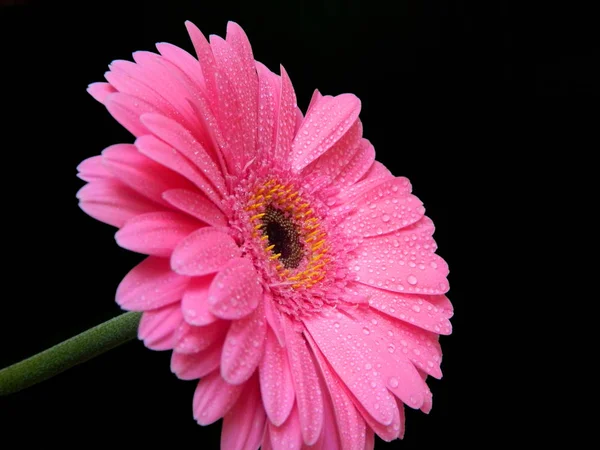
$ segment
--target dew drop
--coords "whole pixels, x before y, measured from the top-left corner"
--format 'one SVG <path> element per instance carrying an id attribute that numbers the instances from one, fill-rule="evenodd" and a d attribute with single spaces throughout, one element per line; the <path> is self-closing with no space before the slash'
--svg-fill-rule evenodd
<path id="1" fill-rule="evenodd" d="M 410 274 L 407 278 L 407 282 L 412 285 L 416 285 L 418 280 L 417 279 L 415 276 L 411 275 Z"/>
<path id="2" fill-rule="evenodd" d="M 388 379 L 388 383 L 390 387 L 394 388 L 398 387 L 399 383 L 398 379 L 395 377 L 391 377 Z"/>

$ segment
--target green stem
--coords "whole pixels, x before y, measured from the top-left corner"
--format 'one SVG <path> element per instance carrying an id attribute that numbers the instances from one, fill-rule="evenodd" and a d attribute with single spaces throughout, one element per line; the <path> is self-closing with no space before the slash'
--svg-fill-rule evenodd
<path id="1" fill-rule="evenodd" d="M 27 359 L 0 370 L 0 396 L 11 394 L 50 378 L 72 367 L 88 360 L 137 337 L 137 330 L 141 316 L 139 312 L 128 312 L 101 324 L 52 347 Z"/>

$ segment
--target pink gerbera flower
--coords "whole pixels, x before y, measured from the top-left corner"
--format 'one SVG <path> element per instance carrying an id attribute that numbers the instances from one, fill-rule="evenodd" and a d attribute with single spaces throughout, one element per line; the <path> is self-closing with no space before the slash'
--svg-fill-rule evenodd
<path id="1" fill-rule="evenodd" d="M 374 148 L 362 135 L 359 100 L 354 95 L 324 96 L 315 91 L 305 116 L 298 109 L 292 84 L 284 68 L 278 76 L 254 59 L 249 42 L 239 25 L 228 23 L 226 40 L 211 35 L 210 44 L 193 24 L 186 23 L 198 60 L 172 44 L 156 44 L 160 54 L 136 52 L 134 62 L 114 61 L 105 76 L 108 82 L 90 84 L 89 91 L 136 139 L 134 144 L 118 144 L 81 163 L 78 176 L 89 183 L 78 192 L 81 208 L 92 217 L 119 228 L 115 238 L 120 246 L 149 256 L 126 276 L 117 290 L 116 300 L 125 310 L 144 311 L 138 334 L 149 349 L 172 350 L 171 369 L 180 379 L 200 379 L 193 400 L 194 417 L 203 426 L 223 418 L 222 443 L 223 449 L 296 449 L 304 445 L 326 449 L 373 449 L 374 433 L 388 441 L 404 436 L 404 405 L 428 412 L 433 404 L 426 376 L 441 377 L 439 335 L 451 333 L 452 306 L 444 294 L 448 289 L 446 263 L 435 254 L 434 227 L 405 177 L 396 177 L 374 159 Z"/>

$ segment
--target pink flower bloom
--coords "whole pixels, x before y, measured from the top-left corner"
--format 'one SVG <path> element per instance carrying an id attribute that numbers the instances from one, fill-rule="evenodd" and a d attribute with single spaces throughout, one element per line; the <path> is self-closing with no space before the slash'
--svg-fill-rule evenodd
<path id="1" fill-rule="evenodd" d="M 134 62 L 114 61 L 105 75 L 107 82 L 90 84 L 89 93 L 137 138 L 133 144 L 117 144 L 80 163 L 79 176 L 88 183 L 78 193 L 81 208 L 92 217 L 119 228 L 115 238 L 120 246 L 149 256 L 126 276 L 117 290 L 116 300 L 125 310 L 144 311 L 138 335 L 151 350 L 172 350 L 171 369 L 180 379 L 200 379 L 193 400 L 194 417 L 203 426 L 223 418 L 222 449 L 300 449 L 303 445 L 321 449 L 373 449 L 374 433 L 387 441 L 404 436 L 404 405 L 429 413 L 433 403 L 426 376 L 441 377 L 439 335 L 451 333 L 452 306 L 446 297 L 448 266 L 435 252 L 434 227 L 406 178 L 394 176 L 376 160 L 373 146 L 362 135 L 359 100 L 354 95 L 324 96 L 316 91 L 304 117 L 298 108 L 292 83 L 283 67 L 279 76 L 254 60 L 250 44 L 240 26 L 229 22 L 226 40 L 211 35 L 210 44 L 193 24 L 186 23 L 198 59 L 171 44 L 156 44 L 160 54 L 136 52 Z"/>

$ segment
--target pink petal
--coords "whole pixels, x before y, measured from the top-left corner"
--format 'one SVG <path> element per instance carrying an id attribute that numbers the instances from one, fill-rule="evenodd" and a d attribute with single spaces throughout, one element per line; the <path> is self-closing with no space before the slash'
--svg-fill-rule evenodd
<path id="1" fill-rule="evenodd" d="M 143 124 L 156 136 L 174 148 L 196 165 L 202 174 L 207 177 L 219 193 L 223 194 L 227 193 L 223 176 L 218 167 L 207 152 L 191 134 L 188 130 L 175 121 L 160 115 L 154 114 L 148 114 L 141 118 Z"/>
<path id="2" fill-rule="evenodd" d="M 356 206 L 355 212 L 339 225 L 341 229 L 347 230 L 350 235 L 358 234 L 365 237 L 377 236 L 390 233 L 413 224 L 423 217 L 425 210 L 421 201 L 413 195 L 399 194 L 397 186 L 388 182 L 383 184 L 359 197 L 353 202 Z"/>
<path id="3" fill-rule="evenodd" d="M 154 106 L 136 97 L 124 93 L 116 92 L 106 97 L 104 103 L 111 115 L 124 127 L 136 137 L 149 133 L 146 127 L 140 122 L 140 116 L 146 113 L 154 113 L 159 112 Z"/>
<path id="4" fill-rule="evenodd" d="M 261 63 L 256 62 L 256 69 L 258 73 L 259 81 L 258 135 L 258 140 L 257 144 L 260 157 L 271 160 L 274 154 L 277 131 L 279 112 L 279 100 L 281 88 L 281 82 L 279 77 L 273 73 Z"/>
<path id="5" fill-rule="evenodd" d="M 392 397 L 390 401 L 372 401 L 378 394 L 382 395 L 386 388 L 411 407 L 419 408 L 423 405 L 425 393 L 430 391 L 410 359 L 418 354 L 408 355 L 417 345 L 420 351 L 427 347 L 433 350 L 433 346 L 416 344 L 413 336 L 409 336 L 405 326 L 400 322 L 393 323 L 384 316 L 372 313 L 366 308 L 357 308 L 352 310 L 348 309 L 343 314 L 331 311 L 327 316 L 304 321 L 315 341 L 336 372 L 370 415 L 378 422 L 384 425 L 392 424 L 397 406 Z M 334 351 L 342 347 L 346 350 L 341 357 Z M 389 416 L 382 417 L 381 411 L 384 407 L 390 412 Z M 423 338 L 427 339 L 426 332 L 422 331 Z M 371 367 L 376 367 L 378 371 L 372 371 Z M 352 339 L 345 339 L 349 334 Z"/>
<path id="6" fill-rule="evenodd" d="M 384 180 L 384 181 L 357 195 L 355 201 L 358 203 L 369 200 L 373 200 L 377 198 L 387 197 L 392 198 L 398 198 L 410 196 L 412 189 L 410 182 L 406 177 L 393 177 L 386 168 L 384 172 L 374 169 L 371 176 L 360 182 L 371 180 L 369 179 Z M 380 166 L 373 166 L 374 168 Z"/>
<path id="7" fill-rule="evenodd" d="M 102 162 L 102 156 L 98 155 L 86 159 L 81 162 L 77 168 L 78 173 L 77 176 L 81 179 L 88 182 L 99 180 L 105 180 L 114 178 L 112 174 L 105 168 Z"/>
<path id="8" fill-rule="evenodd" d="M 431 236 L 433 232 L 433 226 L 429 218 L 425 218 L 411 226 L 381 237 L 365 239 L 356 252 L 358 257 L 349 265 L 355 269 L 356 281 L 391 291 L 422 294 L 443 294 L 449 289 L 446 277 L 448 273 L 448 266 L 442 258 L 435 254 L 436 244 Z M 372 274 L 368 269 L 376 269 Z"/>
<path id="9" fill-rule="evenodd" d="M 188 101 L 200 123 L 200 126 L 206 133 L 208 141 L 206 143 L 200 142 L 210 153 L 213 159 L 218 162 L 222 174 L 228 174 L 227 165 L 222 150 L 227 144 L 221 130 L 215 113 L 212 111 L 208 101 L 203 96 L 194 96 L 194 98 L 188 99 Z"/>
<path id="10" fill-rule="evenodd" d="M 305 444 L 310 445 L 314 444 L 318 438 L 321 432 L 323 423 L 323 399 L 315 364 L 311 356 L 304 336 L 292 329 L 292 324 L 289 322 L 285 329 L 286 344 L 290 363 L 298 407 L 300 423 L 302 428 L 302 434 Z"/>
<path id="11" fill-rule="evenodd" d="M 270 328 L 274 333 L 281 347 L 285 347 L 285 338 L 283 320 L 282 314 L 279 311 L 273 304 L 273 299 L 269 291 L 265 291 L 263 295 L 264 295 L 264 300 L 265 314 L 267 322 Z"/>
<path id="12" fill-rule="evenodd" d="M 213 274 L 205 276 L 192 278 L 187 290 L 184 293 L 181 306 L 184 318 L 188 324 L 200 326 L 207 325 L 214 322 L 219 319 L 211 313 L 209 309 L 208 298 L 209 288 L 214 278 Z"/>
<path id="13" fill-rule="evenodd" d="M 377 313 L 364 309 L 357 309 L 352 312 L 354 329 L 369 329 L 369 335 L 374 354 L 381 359 L 387 358 L 387 364 L 381 368 L 381 374 L 385 379 L 388 388 L 405 403 L 414 408 L 420 408 L 429 393 L 429 389 L 415 366 L 419 367 L 437 378 L 441 377 L 439 366 L 441 359 L 441 351 L 435 335 Z"/>
<path id="14" fill-rule="evenodd" d="M 314 109 L 315 105 L 321 102 L 324 97 L 319 91 L 318 89 L 315 89 L 312 96 L 307 109 L 306 115 L 308 115 Z M 331 100 L 332 96 L 326 96 Z"/>
<path id="15" fill-rule="evenodd" d="M 108 82 L 120 92 L 138 100 L 142 100 L 155 110 L 170 116 L 177 116 L 177 111 L 170 103 L 153 89 L 148 79 L 147 73 L 139 66 L 129 61 L 113 61 L 110 67 L 111 71 L 104 74 Z"/>
<path id="16" fill-rule="evenodd" d="M 426 393 L 423 404 L 420 409 L 420 410 L 428 415 L 432 408 L 433 398 L 432 394 L 430 391 Z M 426 382 L 428 374 L 419 369 L 419 373 L 425 382 Z M 403 404 L 398 400 L 401 412 L 403 412 Z M 404 428 L 404 417 L 402 417 L 402 425 Z M 404 430 L 403 428 L 402 433 L 403 435 Z"/>
<path id="17" fill-rule="evenodd" d="M 370 339 L 366 338 L 364 331 L 345 315 L 341 313 L 332 313 L 327 316 L 313 316 L 303 321 L 318 347 L 337 375 L 368 412 L 379 422 L 385 425 L 391 424 L 397 404 L 389 392 L 379 374 L 382 369 L 373 370 L 379 362 L 383 366 L 389 364 L 389 358 L 381 359 Z"/>
<path id="18" fill-rule="evenodd" d="M 402 430 L 403 433 L 403 406 L 402 402 L 396 401 L 396 406 L 393 410 L 394 414 L 391 424 L 385 425 L 378 422 L 365 410 L 363 406 L 359 404 L 356 406 L 366 424 L 368 430 L 372 430 L 384 441 L 389 442 L 398 438 Z"/>
<path id="19" fill-rule="evenodd" d="M 295 110 L 295 114 L 296 118 L 295 123 L 294 135 L 296 135 L 300 128 L 304 119 L 304 116 L 302 112 L 298 106 L 296 106 Z"/>
<path id="20" fill-rule="evenodd" d="M 368 429 L 366 434 L 365 445 L 365 450 L 373 450 L 375 444 L 374 433 L 373 431 Z"/>
<path id="21" fill-rule="evenodd" d="M 265 431 L 266 421 L 266 416 L 260 400 L 260 396 L 257 379 L 253 379 L 248 383 L 246 388 L 232 409 L 224 416 L 221 437 L 221 448 L 229 450 L 257 450 L 261 443 Z"/>
<path id="22" fill-rule="evenodd" d="M 173 64 L 161 56 L 151 52 L 143 51 L 138 51 L 133 53 L 133 57 L 137 64 L 138 76 L 143 77 L 144 82 L 170 104 L 173 108 L 168 112 L 161 108 L 158 113 L 175 120 L 190 130 L 200 131 L 196 136 L 199 140 L 204 141 L 204 135 L 192 108 L 187 99 L 193 96 L 194 88 L 188 81 L 183 73 Z"/>
<path id="23" fill-rule="evenodd" d="M 327 396 L 324 400 L 324 415 L 322 431 L 318 439 L 313 446 L 308 446 L 304 445 L 302 449 L 311 450 L 343 450 L 348 447 L 342 447 L 339 435 L 343 431 L 338 428 L 334 414 L 333 408 L 330 397 Z M 325 390 L 325 386 L 322 383 L 321 388 Z"/>
<path id="24" fill-rule="evenodd" d="M 267 332 L 266 347 L 259 367 L 260 383 L 264 407 L 271 423 L 277 426 L 281 426 L 288 417 L 294 404 L 295 393 L 286 350 L 278 342 L 270 328 Z"/>
<path id="25" fill-rule="evenodd" d="M 404 404 L 400 401 L 398 399 L 397 404 L 398 404 L 399 416 L 400 421 L 399 424 L 400 429 L 398 433 L 398 439 L 402 439 L 404 438 L 405 430 L 405 417 Z M 432 397 L 430 391 L 429 393 L 429 400 Z M 427 401 L 427 397 L 425 401 L 426 403 Z M 425 407 L 425 402 L 424 405 Z"/>
<path id="26" fill-rule="evenodd" d="M 438 379 L 442 376 L 440 365 L 442 357 L 441 348 L 438 341 L 438 335 L 418 328 L 405 322 L 394 319 L 373 310 L 361 317 L 362 311 L 357 310 L 356 317 L 360 317 L 360 321 L 368 327 L 368 322 L 377 323 L 373 328 L 372 339 L 377 340 L 381 345 L 385 345 L 388 351 L 395 354 L 397 349 L 399 357 L 410 360 L 417 368 Z"/>
<path id="27" fill-rule="evenodd" d="M 221 147 L 221 151 L 227 164 L 230 173 L 236 175 L 241 172 L 246 162 L 248 144 L 246 142 L 248 135 L 247 122 L 244 116 L 245 113 L 240 103 L 240 98 L 233 80 L 226 74 L 227 68 L 218 63 L 215 80 L 218 94 L 218 107 L 212 110 L 218 111 L 217 119 L 225 144 Z M 229 47 L 223 39 L 214 35 L 210 35 L 210 43 L 216 60 L 216 52 L 220 51 L 219 47 Z M 231 55 L 232 59 L 236 61 L 230 64 L 239 65 L 238 57 Z"/>
<path id="28" fill-rule="evenodd" d="M 144 341 L 145 346 L 153 350 L 168 350 L 173 348 L 174 344 L 174 333 L 182 320 L 180 307 L 178 303 L 173 303 L 158 309 L 145 311 L 142 315 L 138 329 L 138 338 Z"/>
<path id="29" fill-rule="evenodd" d="M 287 420 L 282 426 L 277 427 L 272 424 L 269 424 L 270 443 L 273 450 L 300 450 L 302 446 L 302 427 L 299 418 L 298 409 L 294 407 Z"/>
<path id="30" fill-rule="evenodd" d="M 198 230 L 187 237 L 176 247 L 171 258 L 171 266 L 174 271 L 183 275 L 198 276 L 208 274 L 219 271 L 231 259 L 239 256 L 242 253 L 232 237 L 219 229 L 211 227 L 207 227 Z"/>
<path id="31" fill-rule="evenodd" d="M 369 305 L 374 308 L 383 313 L 435 333 L 447 335 L 451 333 L 452 329 L 446 310 L 440 308 L 430 301 L 433 296 L 427 296 L 412 294 L 402 294 L 384 290 L 358 283 L 354 283 L 349 287 L 359 295 L 367 297 Z"/>
<path id="32" fill-rule="evenodd" d="M 247 138 L 245 146 L 246 162 L 255 156 L 257 123 L 258 95 L 258 80 L 250 44 L 242 29 L 236 23 L 228 22 L 226 41 L 211 36 L 211 44 L 215 58 L 222 72 L 228 76 L 237 94 L 239 105 L 246 113 L 243 120 L 244 134 Z"/>
<path id="33" fill-rule="evenodd" d="M 335 180 L 336 183 L 349 187 L 356 183 L 359 179 L 365 175 L 374 162 L 375 156 L 375 151 L 373 145 L 366 139 L 361 139 L 359 144 L 353 153 L 351 158 L 347 164 L 340 171 Z"/>
<path id="34" fill-rule="evenodd" d="M 171 370 L 179 379 L 186 380 L 192 380 L 204 377 L 218 368 L 220 364 L 222 346 L 222 342 L 217 342 L 205 350 L 198 352 L 189 354 L 185 353 L 173 352 L 171 359 Z"/>
<path id="35" fill-rule="evenodd" d="M 248 380 L 256 370 L 262 357 L 265 346 L 266 331 L 267 329 L 263 308 L 259 305 L 253 313 L 239 320 L 233 321 L 226 337 L 221 358 L 221 376 L 228 382 L 232 384 L 240 384 Z"/>
<path id="36" fill-rule="evenodd" d="M 428 301 L 442 311 L 442 312 L 447 318 L 451 318 L 453 315 L 453 306 L 449 300 L 445 295 L 435 295 L 433 296 L 428 296 Z"/>
<path id="37" fill-rule="evenodd" d="M 210 35 L 210 43 L 221 77 L 227 77 L 227 95 L 245 114 L 239 115 L 238 132 L 245 138 L 241 145 L 240 162 L 243 165 L 254 156 L 254 151 L 256 143 L 256 132 L 258 85 L 254 67 L 250 68 L 243 64 L 238 53 L 231 47 L 230 43 L 215 35 Z M 229 116 L 231 112 L 221 111 Z M 217 77 L 217 85 L 219 85 L 219 77 Z"/>
<path id="38" fill-rule="evenodd" d="M 372 165 L 365 174 L 359 181 L 364 181 L 368 179 L 387 179 L 396 178 L 385 165 L 378 161 L 373 161 Z"/>
<path id="39" fill-rule="evenodd" d="M 271 439 L 269 429 L 269 423 L 267 422 L 261 445 L 260 450 L 273 450 L 273 448 L 271 444 Z"/>
<path id="40" fill-rule="evenodd" d="M 156 46 L 161 55 L 166 59 L 178 67 L 189 79 L 192 84 L 201 92 L 206 92 L 206 84 L 198 61 L 194 57 L 184 50 L 171 44 L 162 42 L 164 43 L 157 43 Z"/>
<path id="41" fill-rule="evenodd" d="M 132 218 L 116 233 L 115 237 L 119 246 L 140 253 L 158 256 L 169 257 L 176 246 L 181 240 L 203 225 L 190 217 L 179 213 L 165 211 L 142 214 Z"/>
<path id="42" fill-rule="evenodd" d="M 192 22 L 186 20 L 185 24 L 189 34 L 199 61 L 206 86 L 207 95 L 211 108 L 218 111 L 218 98 L 216 82 L 216 76 L 217 68 L 213 53 L 210 45 L 202 33 Z"/>
<path id="43" fill-rule="evenodd" d="M 163 197 L 170 205 L 200 220 L 216 227 L 228 225 L 227 217 L 215 206 L 215 204 L 204 196 L 196 192 L 187 190 L 177 189 L 164 192 Z"/>
<path id="44" fill-rule="evenodd" d="M 367 192 L 377 187 L 385 182 L 397 183 L 398 187 L 398 191 L 408 190 L 409 194 L 411 187 L 407 179 L 400 177 L 394 177 L 382 164 L 375 160 L 371 166 L 362 178 L 362 179 L 342 191 L 339 196 L 339 200 L 343 203 L 349 203 Z"/>
<path id="45" fill-rule="evenodd" d="M 193 97 L 200 97 L 196 84 L 178 67 L 167 59 L 150 52 L 135 52 L 133 55 L 138 64 L 127 61 L 117 60 L 110 65 L 111 71 L 105 75 L 117 89 L 137 99 L 142 99 L 152 107 L 152 111 L 175 120 L 194 133 L 194 135 L 203 145 L 209 142 L 208 135 L 189 102 Z"/>
<path id="46" fill-rule="evenodd" d="M 190 354 L 200 352 L 209 348 L 223 340 L 229 326 L 229 322 L 217 321 L 205 326 L 192 326 L 185 322 L 181 322 L 175 333 L 175 343 L 174 350 L 181 353 Z"/>
<path id="47" fill-rule="evenodd" d="M 128 273 L 118 286 L 116 294 L 116 302 L 125 310 L 142 311 L 158 308 L 180 300 L 189 282 L 189 278 L 174 273 L 170 268 L 168 259 L 150 256 L 135 267 Z"/>
<path id="48" fill-rule="evenodd" d="M 247 77 L 251 79 L 256 75 L 255 68 L 255 61 L 250 43 L 247 36 L 241 27 L 236 23 L 230 20 L 227 24 L 227 28 L 226 41 L 238 55 Z M 258 81 L 255 77 L 252 86 L 254 88 L 253 93 L 257 93 L 256 89 L 258 85 Z"/>
<path id="49" fill-rule="evenodd" d="M 216 421 L 225 415 L 235 403 L 244 389 L 245 385 L 232 385 L 224 381 L 221 377 L 217 370 L 201 380 L 196 388 L 193 401 L 193 405 L 194 417 L 200 425 L 208 425 Z"/>
<path id="50" fill-rule="evenodd" d="M 122 227 L 126 221 L 140 214 L 156 211 L 164 209 L 163 207 L 147 199 L 119 181 L 115 179 L 107 179 L 105 180 L 98 180 L 84 186 L 78 191 L 77 196 L 81 209 L 95 219 L 116 227 Z"/>
<path id="51" fill-rule="evenodd" d="M 239 319 L 248 315 L 254 311 L 262 297 L 262 288 L 260 284 L 259 278 L 251 261 L 246 258 L 237 257 L 229 260 L 215 277 L 210 287 L 208 301 L 212 313 L 218 317 L 225 319 Z"/>
<path id="52" fill-rule="evenodd" d="M 184 156 L 177 152 L 171 147 L 154 136 L 146 135 L 136 139 L 135 145 L 140 153 L 163 166 L 181 175 L 190 181 L 199 188 L 202 193 L 206 195 L 212 204 L 214 209 L 222 203 L 221 196 L 214 188 L 203 174 L 198 169 L 195 165 Z"/>
<path id="53" fill-rule="evenodd" d="M 369 296 L 361 294 L 358 290 L 353 287 L 356 286 L 351 284 L 352 288 L 349 287 L 345 289 L 345 292 L 341 295 L 339 299 L 350 304 L 355 305 L 364 304 L 368 304 Z"/>
<path id="54" fill-rule="evenodd" d="M 158 164 L 140 153 L 134 145 L 126 144 L 117 144 L 107 148 L 102 152 L 103 162 L 106 168 L 121 181 L 130 187 L 143 195 L 159 204 L 168 205 L 162 198 L 162 193 L 167 190 L 177 188 L 184 188 L 189 189 L 193 186 L 190 182 L 174 172 Z"/>
<path id="55" fill-rule="evenodd" d="M 296 117 L 296 96 L 290 79 L 283 66 L 280 66 L 281 78 L 281 92 L 279 98 L 279 108 L 278 123 L 276 129 L 276 140 L 274 157 L 275 161 L 287 161 L 291 150 L 294 137 Z"/>
<path id="56" fill-rule="evenodd" d="M 326 360 L 309 333 L 306 333 L 307 340 L 311 346 L 329 392 L 335 414 L 336 421 L 342 448 L 346 450 L 362 450 L 365 444 L 365 421 L 357 410 L 339 378 L 331 371 Z"/>
<path id="57" fill-rule="evenodd" d="M 322 155 L 303 169 L 303 174 L 308 174 L 316 171 L 329 177 L 332 181 L 352 159 L 354 155 L 359 149 L 359 145 L 361 141 L 362 131 L 362 125 L 359 119 L 355 122 L 341 138 L 328 150 Z"/>
<path id="58" fill-rule="evenodd" d="M 102 82 L 97 82 L 89 84 L 87 91 L 95 100 L 103 104 L 108 95 L 117 92 L 115 88 L 108 83 Z"/>
<path id="59" fill-rule="evenodd" d="M 331 99 L 321 98 L 307 114 L 303 123 L 292 145 L 291 157 L 293 170 L 298 173 L 305 167 L 324 153 L 338 141 L 357 120 L 360 110 L 360 100 L 352 94 L 343 94 Z"/>

